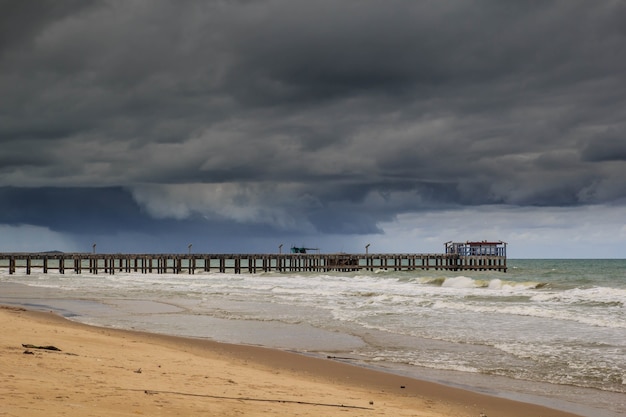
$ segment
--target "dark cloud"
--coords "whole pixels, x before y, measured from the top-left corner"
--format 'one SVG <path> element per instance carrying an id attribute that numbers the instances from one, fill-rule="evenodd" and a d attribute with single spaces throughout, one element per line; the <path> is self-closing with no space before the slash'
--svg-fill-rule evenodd
<path id="1" fill-rule="evenodd" d="M 28 224 L 39 226 L 45 226 L 55 231 L 77 233 L 101 233 L 121 227 L 137 229 L 142 229 L 146 227 L 146 220 L 141 214 L 140 208 L 132 198 L 130 194 L 119 188 L 27 188 L 1 187 L 0 192 L 0 223 L 13 225 Z"/>
<path id="2" fill-rule="evenodd" d="M 621 161 L 626 161 L 626 132 L 621 132 L 614 135 L 609 132 L 608 133 L 589 142 L 582 148 L 582 156 L 583 160 L 590 162 Z"/>
<path id="3" fill-rule="evenodd" d="M 0 45 L 0 57 L 5 50 L 22 47 L 28 47 L 35 37 L 50 24 L 78 14 L 84 9 L 91 7 L 97 1 L 89 0 L 66 0 L 62 1 L 48 0 L 42 0 L 35 2 L 16 0 L 1 0 L 0 5 Z"/>
<path id="4" fill-rule="evenodd" d="M 3 202 L 2 222 L 49 225 L 56 230 L 80 215 L 85 220 L 75 227 L 111 232 L 129 222 L 139 231 L 170 221 L 201 225 L 211 224 L 263 234 L 299 231 L 352 234 L 381 232 L 378 223 L 391 221 L 400 214 L 456 207 L 500 204 L 517 206 L 566 207 L 624 201 L 625 145 L 626 6 L 619 2 L 560 1 L 540 2 L 462 1 L 415 2 L 397 1 L 167 1 L 82 1 L 0 2 L 0 184 L 12 199 Z M 53 211 L 52 221 L 38 210 Z"/>
<path id="5" fill-rule="evenodd" d="M 155 220 L 146 216 L 142 209 L 133 198 L 131 193 L 119 187 L 87 188 L 25 188 L 4 187 L 0 189 L 0 223 L 12 225 L 27 224 L 47 227 L 54 231 L 76 234 L 92 234 L 103 235 L 121 230 L 130 233 L 146 233 L 160 229 L 162 233 L 187 232 L 198 227 L 198 223 L 204 222 L 207 230 L 215 229 L 216 225 L 205 219 L 200 219 L 194 214 L 188 215 L 189 222 Z"/>

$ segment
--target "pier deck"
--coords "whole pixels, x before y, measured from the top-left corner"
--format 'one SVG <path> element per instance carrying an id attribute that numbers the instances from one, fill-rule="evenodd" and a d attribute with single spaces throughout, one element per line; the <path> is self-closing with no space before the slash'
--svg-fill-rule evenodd
<path id="1" fill-rule="evenodd" d="M 236 254 L 103 254 L 81 253 L 58 253 L 0 253 L 0 270 L 7 269 L 11 275 L 21 270 L 28 274 L 34 271 L 46 273 L 53 271 L 63 274 L 70 273 L 114 274 L 118 272 L 193 274 L 197 272 L 246 273 L 277 272 L 316 272 L 374 270 L 378 269 L 399 271 L 416 270 L 446 270 L 453 271 L 474 270 L 507 272 L 506 256 L 496 255 L 428 254 Z"/>

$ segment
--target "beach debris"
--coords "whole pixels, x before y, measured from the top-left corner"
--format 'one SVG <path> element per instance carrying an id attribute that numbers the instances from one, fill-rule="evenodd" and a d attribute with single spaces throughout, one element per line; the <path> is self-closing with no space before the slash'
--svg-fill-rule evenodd
<path id="1" fill-rule="evenodd" d="M 27 350 L 26 349 L 23 353 L 23 354 L 34 355 L 34 352 Z"/>
<path id="2" fill-rule="evenodd" d="M 407 387 L 405 385 L 401 385 L 400 387 L 401 389 L 405 389 Z"/>
<path id="3" fill-rule="evenodd" d="M 356 360 L 353 358 L 349 357 L 345 357 L 335 356 L 327 355 L 327 359 L 342 360 Z"/>
<path id="4" fill-rule="evenodd" d="M 142 369 L 140 368 L 136 369 L 138 370 L 136 370 L 132 372 L 140 374 L 142 373 Z"/>
<path id="5" fill-rule="evenodd" d="M 54 351 L 60 351 L 62 350 L 52 345 L 46 346 L 39 346 L 31 344 L 22 344 L 22 347 L 32 349 L 38 349 Z"/>
<path id="6" fill-rule="evenodd" d="M 487 417 L 487 415 L 483 412 L 481 412 L 479 416 L 480 417 Z"/>

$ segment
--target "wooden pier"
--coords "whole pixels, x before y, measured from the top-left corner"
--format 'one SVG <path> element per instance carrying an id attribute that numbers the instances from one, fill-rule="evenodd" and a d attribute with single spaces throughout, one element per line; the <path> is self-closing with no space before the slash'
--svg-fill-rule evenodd
<path id="1" fill-rule="evenodd" d="M 104 254 L 82 253 L 55 253 L 0 253 L 0 272 L 7 269 L 9 274 L 40 272 L 47 273 L 53 270 L 60 274 L 71 273 L 112 274 L 125 272 L 162 274 L 169 273 L 177 274 L 184 273 L 192 274 L 202 272 L 239 273 L 252 273 L 275 272 L 281 273 L 298 272 L 323 272 L 338 271 L 343 272 L 365 270 L 389 270 L 400 271 L 423 270 L 472 271 L 494 271 L 507 272 L 506 254 L 480 254 L 468 255 L 456 253 L 432 254 L 251 254 Z"/>

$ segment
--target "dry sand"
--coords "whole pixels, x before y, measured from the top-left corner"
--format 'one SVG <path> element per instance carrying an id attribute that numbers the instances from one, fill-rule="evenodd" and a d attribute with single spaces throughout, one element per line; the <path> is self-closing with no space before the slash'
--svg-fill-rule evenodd
<path id="1" fill-rule="evenodd" d="M 428 416 L 563 417 L 574 415 L 530 404 L 521 403 L 344 364 L 331 359 L 323 359 L 264 348 L 225 344 L 208 341 L 94 327 L 72 322 L 51 313 L 41 313 L 13 307 L 0 307 L 0 416 L 262 416 Z M 61 350 L 41 349 L 50 345 Z"/>

